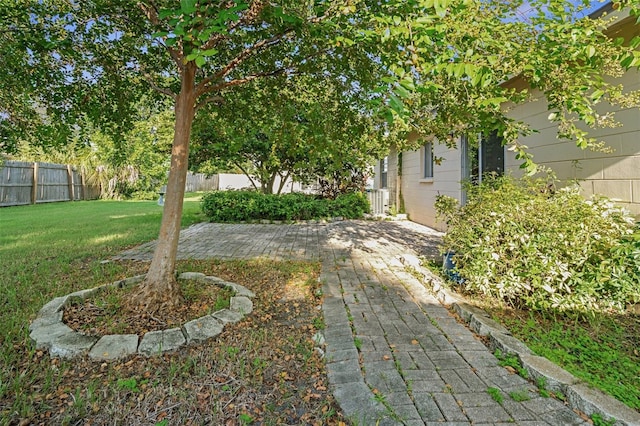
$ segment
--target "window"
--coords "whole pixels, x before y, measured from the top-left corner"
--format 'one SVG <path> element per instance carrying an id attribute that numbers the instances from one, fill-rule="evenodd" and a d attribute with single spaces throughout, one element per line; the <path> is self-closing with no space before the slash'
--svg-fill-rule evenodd
<path id="1" fill-rule="evenodd" d="M 429 179 L 433 178 L 434 161 L 433 154 L 433 146 L 432 142 L 428 142 L 421 148 L 422 154 L 422 179 Z"/>
<path id="2" fill-rule="evenodd" d="M 388 177 L 388 157 L 384 157 L 384 159 L 380 160 L 380 188 L 387 188 L 388 186 L 387 175 Z"/>
<path id="3" fill-rule="evenodd" d="M 461 138 L 462 164 L 463 164 L 462 179 L 471 179 L 472 182 L 478 182 L 482 180 L 482 176 L 488 173 L 493 173 L 500 175 L 504 175 L 504 162 L 505 158 L 503 142 L 503 138 L 495 131 L 488 134 L 484 134 L 480 136 L 479 146 L 472 146 L 466 137 Z"/>
<path id="4" fill-rule="evenodd" d="M 482 171 L 482 175 L 489 173 L 494 173 L 500 176 L 504 174 L 504 153 L 503 138 L 498 135 L 497 131 L 494 131 L 487 135 L 482 135 L 480 146 L 480 155 Z"/>

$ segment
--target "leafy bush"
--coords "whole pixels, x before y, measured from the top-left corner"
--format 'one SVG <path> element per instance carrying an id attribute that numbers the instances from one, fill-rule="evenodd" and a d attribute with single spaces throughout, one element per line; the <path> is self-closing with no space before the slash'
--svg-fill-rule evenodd
<path id="1" fill-rule="evenodd" d="M 444 248 L 455 252 L 454 260 L 457 271 L 463 279 L 467 290 L 504 299 L 514 306 L 558 310 L 586 310 L 607 307 L 624 308 L 626 304 L 640 301 L 640 231 L 634 229 L 634 220 L 627 212 L 606 198 L 598 197 L 586 200 L 579 193 L 579 189 L 574 187 L 557 190 L 545 180 L 517 180 L 510 177 L 487 178 L 478 186 L 469 186 L 467 204 L 459 209 L 450 197 L 439 196 L 436 203 L 438 214 L 446 219 L 449 229 L 444 239 Z"/>
<path id="2" fill-rule="evenodd" d="M 370 208 L 368 200 L 363 193 L 348 193 L 338 195 L 335 200 L 331 204 L 331 211 L 334 216 L 340 216 L 350 218 L 361 217 L 364 213 L 368 212 Z"/>
<path id="3" fill-rule="evenodd" d="M 130 198 L 134 200 L 156 200 L 160 197 L 158 192 L 150 191 L 136 191 L 136 192 L 131 193 Z"/>
<path id="4" fill-rule="evenodd" d="M 334 200 L 327 199 L 299 193 L 285 194 L 281 195 L 267 194 L 251 191 L 215 191 L 204 195 L 202 201 L 202 210 L 212 222 L 234 222 L 266 219 L 267 220 L 307 220 L 341 216 L 347 218 L 359 218 L 369 211 L 368 201 L 364 195 L 357 193 L 340 195 Z"/>

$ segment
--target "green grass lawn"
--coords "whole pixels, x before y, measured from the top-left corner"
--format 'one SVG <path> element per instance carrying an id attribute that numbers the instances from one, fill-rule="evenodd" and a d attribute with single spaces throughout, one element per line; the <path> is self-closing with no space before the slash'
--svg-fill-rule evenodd
<path id="1" fill-rule="evenodd" d="M 17 349 L 28 341 L 28 325 L 42 306 L 51 299 L 74 291 L 110 282 L 125 276 L 128 268 L 118 263 L 101 263 L 106 259 L 126 248 L 157 238 L 163 209 L 154 201 L 119 201 L 100 200 L 92 201 L 53 203 L 0 208 L 0 362 L 4 366 L 14 365 L 23 352 Z M 183 226 L 204 220 L 196 194 L 190 194 L 184 203 Z M 4 368 L 0 371 L 0 399 L 5 392 L 24 392 L 19 382 L 20 376 L 16 377 L 10 369 Z"/>
<path id="2" fill-rule="evenodd" d="M 12 321 L 18 322 L 35 313 L 40 305 L 51 297 L 61 295 L 85 287 L 93 281 L 107 281 L 119 275 L 117 265 L 103 265 L 99 262 L 104 260 L 124 249 L 157 238 L 163 208 L 152 201 L 114 201 L 100 200 L 93 201 L 66 203 L 54 203 L 12 207 L 0 209 L 0 283 L 0 299 L 13 308 Z M 185 199 L 182 226 L 205 220 L 200 211 L 198 199 L 193 197 Z M 78 270 L 83 271 L 83 280 L 79 283 L 76 278 Z M 69 280 L 69 273 L 75 279 Z"/>

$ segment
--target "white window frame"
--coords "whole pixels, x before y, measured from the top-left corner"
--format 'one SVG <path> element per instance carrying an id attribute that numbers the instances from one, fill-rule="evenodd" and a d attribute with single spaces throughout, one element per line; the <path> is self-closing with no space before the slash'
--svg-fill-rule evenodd
<path id="1" fill-rule="evenodd" d="M 434 163 L 433 146 L 433 142 L 427 142 L 420 148 L 421 164 L 421 175 L 420 182 L 428 183 L 433 182 L 434 174 Z"/>

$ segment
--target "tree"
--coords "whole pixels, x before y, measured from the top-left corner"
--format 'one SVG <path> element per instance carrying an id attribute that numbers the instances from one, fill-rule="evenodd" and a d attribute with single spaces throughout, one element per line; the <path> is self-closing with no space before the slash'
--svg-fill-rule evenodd
<path id="1" fill-rule="evenodd" d="M 559 125 L 559 138 L 574 140 L 579 147 L 598 149 L 603 145 L 589 136 L 583 126 L 596 127 L 615 124 L 610 114 L 599 114 L 598 104 L 605 101 L 615 105 L 640 105 L 640 91 L 626 93 L 611 80 L 630 67 L 640 67 L 639 37 L 629 40 L 609 38 L 606 31 L 611 22 L 607 15 L 597 18 L 578 18 L 591 3 L 587 0 L 571 2 L 552 0 L 516 1 L 425 0 L 416 2 L 395 2 L 387 5 L 387 14 L 376 18 L 377 27 L 371 30 L 376 34 L 382 34 L 380 54 L 394 76 L 387 79 L 384 90 L 390 93 L 386 100 L 388 120 L 400 123 L 409 131 L 413 130 L 453 146 L 456 136 L 467 135 L 472 138 L 484 131 L 497 130 L 522 162 L 521 167 L 530 173 L 536 172 L 536 166 L 526 148 L 517 143 L 518 136 L 534 131 L 522 123 L 506 117 L 504 110 L 531 97 L 529 89 L 538 89 L 548 101 L 549 120 Z M 614 7 L 625 9 L 637 17 L 640 1 L 617 1 Z M 515 88 L 502 84 L 519 75 L 528 87 Z"/>
<path id="2" fill-rule="evenodd" d="M 166 200 L 157 248 L 146 278 L 134 300 L 149 311 L 174 306 L 181 298 L 174 274 L 191 129 L 197 109 L 232 95 L 232 89 L 262 78 L 314 71 L 328 79 L 349 82 L 351 89 L 370 93 L 369 101 L 397 123 L 444 141 L 452 134 L 497 128 L 513 143 L 524 127 L 503 117 L 502 103 L 523 101 L 527 94 L 500 85 L 507 77 L 520 74 L 546 95 L 555 120 L 560 120 L 562 135 L 575 137 L 580 146 L 593 144 L 572 121 L 573 115 L 595 124 L 602 121 L 594 106 L 599 100 L 623 101 L 622 90 L 600 78 L 608 70 L 617 71 L 640 64 L 635 42 L 613 41 L 604 35 L 605 23 L 600 20 L 575 20 L 575 7 L 565 0 L 528 1 L 538 12 L 525 21 L 516 14 L 525 1 L 436 0 L 384 1 L 349 0 L 301 2 L 292 0 L 272 2 L 261 1 L 147 0 L 89 0 L 80 2 L 57 0 L 21 0 L 32 9 L 4 29 L 19 35 L 1 39 L 0 52 L 36 74 L 33 85 L 16 85 L 16 95 L 27 108 L 42 107 L 41 117 L 52 117 L 71 124 L 80 112 L 116 135 L 126 129 L 134 101 L 151 88 L 173 99 L 176 119 Z M 376 92 L 368 89 L 380 69 L 387 73 Z M 532 163 L 523 147 L 513 145 L 528 168 Z M 638 0 L 619 2 L 637 11 Z M 32 21 L 38 23 L 38 37 L 31 35 Z M 17 49 L 22 42 L 29 50 Z"/>
<path id="3" fill-rule="evenodd" d="M 28 138 L 35 146 L 45 137 L 50 144 L 63 143 L 70 134 L 70 129 L 67 122 L 48 120 L 37 100 L 37 88 L 46 87 L 50 82 L 64 80 L 64 71 L 54 56 L 50 54 L 54 49 L 66 50 L 67 48 L 62 41 L 66 32 L 61 22 L 44 24 L 38 17 L 52 14 L 62 2 L 25 0 L 0 0 L 0 57 L 4 65 L 0 68 L 0 152 L 13 153 L 18 149 L 19 141 Z M 49 97 L 47 104 L 54 108 L 58 102 Z M 39 67 L 47 72 L 35 72 Z"/>
<path id="4" fill-rule="evenodd" d="M 83 2 L 47 2 L 47 12 L 36 11 L 36 19 L 42 27 L 61 29 L 57 37 L 44 36 L 45 44 L 52 42 L 52 47 L 39 55 L 45 58 L 59 58 L 61 63 L 44 63 L 38 75 L 44 75 L 50 70 L 63 71 L 48 84 L 22 91 L 27 102 L 40 103 L 45 110 L 42 115 L 54 115 L 69 123 L 82 112 L 96 124 L 121 134 L 126 130 L 126 118 L 146 86 L 174 100 L 175 124 L 170 171 L 158 245 L 145 280 L 132 301 L 150 312 L 177 305 L 181 297 L 174 273 L 187 168 L 190 134 L 196 111 L 211 102 L 218 102 L 230 89 L 257 79 L 310 70 L 319 65 L 326 76 L 349 78 L 354 73 L 348 61 L 373 62 L 361 51 L 336 47 L 332 40 L 345 24 L 354 7 L 340 1 L 309 4 L 294 1 L 268 2 L 218 1 L 208 2 L 193 0 L 169 1 L 94 0 Z M 56 99 L 64 99 L 60 108 L 54 108 Z M 41 3 L 33 0 L 32 6 Z"/>
<path id="5" fill-rule="evenodd" d="M 116 138 L 97 129 L 87 120 L 74 129 L 67 144 L 62 146 L 45 146 L 24 141 L 19 143 L 16 154 L 9 155 L 9 158 L 26 161 L 44 161 L 63 164 L 71 164 L 81 168 L 89 184 L 98 187 L 103 198 L 157 198 L 157 191 L 165 182 L 169 167 L 168 163 L 173 135 L 173 125 L 175 121 L 170 110 L 163 110 L 162 104 L 151 110 L 141 103 L 131 128 L 120 137 Z"/>
<path id="6" fill-rule="evenodd" d="M 297 75 L 257 81 L 236 90 L 233 97 L 225 99 L 224 105 L 212 107 L 202 113 L 196 121 L 189 166 L 196 171 L 201 164 L 208 164 L 212 161 L 221 167 L 235 166 L 251 179 L 254 188 L 266 193 L 281 192 L 284 182 L 290 178 L 299 182 L 312 183 L 323 177 L 334 176 L 336 172 L 358 168 L 364 168 L 383 151 L 381 134 L 382 127 L 374 125 L 375 121 L 367 114 L 366 101 L 344 83 L 310 75 Z M 274 184 L 279 176 L 281 185 L 274 189 Z"/>

